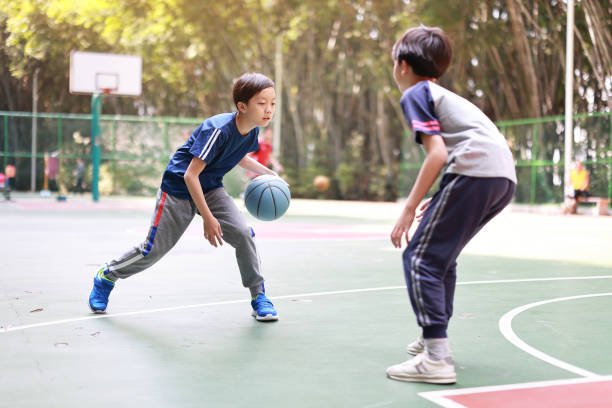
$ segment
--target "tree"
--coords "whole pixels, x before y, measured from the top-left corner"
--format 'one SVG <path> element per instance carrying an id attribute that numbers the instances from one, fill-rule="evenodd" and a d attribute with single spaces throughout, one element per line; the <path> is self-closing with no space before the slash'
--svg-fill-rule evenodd
<path id="1" fill-rule="evenodd" d="M 0 3 L 0 110 L 31 111 L 32 74 L 39 69 L 39 111 L 89 113 L 89 97 L 68 94 L 69 51 L 74 50 L 136 54 L 143 57 L 143 94 L 137 98 L 109 98 L 104 107 L 106 113 L 158 116 L 204 117 L 233 109 L 231 86 L 233 79 L 246 71 L 260 71 L 273 77 L 276 40 L 281 35 L 284 66 L 283 108 L 282 157 L 296 196 L 320 196 L 311 183 L 316 174 L 327 174 L 333 181 L 327 197 L 347 199 L 396 199 L 400 160 L 418 164 L 422 153 L 413 143 L 401 146 L 409 132 L 399 105 L 400 95 L 392 79 L 390 49 L 404 30 L 419 23 L 440 26 L 453 38 L 455 56 L 448 73 L 441 78 L 440 83 L 477 104 L 494 120 L 544 116 L 562 113 L 566 3 L 558 0 L 487 0 L 456 2 L 437 0 L 245 0 L 238 2 L 218 2 L 115 0 L 76 2 L 60 0 L 23 0 Z M 581 0 L 576 7 L 576 112 L 609 111 L 612 76 L 611 55 L 612 5 L 596 0 Z M 510 135 L 515 146 L 531 142 L 529 137 Z M 559 141 L 556 136 L 546 141 L 546 150 Z"/>

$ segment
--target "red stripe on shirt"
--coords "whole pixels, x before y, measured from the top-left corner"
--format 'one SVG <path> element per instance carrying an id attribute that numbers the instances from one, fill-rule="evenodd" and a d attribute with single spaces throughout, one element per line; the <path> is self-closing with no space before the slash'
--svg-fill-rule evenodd
<path id="1" fill-rule="evenodd" d="M 426 126 L 414 123 L 412 123 L 412 126 L 413 130 L 418 131 L 440 131 L 440 126 L 438 125 L 432 125 Z"/>
<path id="2" fill-rule="evenodd" d="M 414 130 L 431 131 L 440 131 L 440 125 L 438 121 L 433 121 L 423 122 L 415 120 L 412 120 L 411 124 Z"/>
<path id="3" fill-rule="evenodd" d="M 163 208 L 167 194 L 166 192 L 163 192 L 157 212 L 156 218 L 155 219 L 154 226 L 157 227 L 159 223 L 159 219 L 160 220 Z"/>
<path id="4" fill-rule="evenodd" d="M 416 124 L 424 126 L 437 125 L 439 125 L 439 122 L 434 120 L 432 121 L 423 122 L 416 120 L 412 120 L 412 123 L 413 125 Z"/>

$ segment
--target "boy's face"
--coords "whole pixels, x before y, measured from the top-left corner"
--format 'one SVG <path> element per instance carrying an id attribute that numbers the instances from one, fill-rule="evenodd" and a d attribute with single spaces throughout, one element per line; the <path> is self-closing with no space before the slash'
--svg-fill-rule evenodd
<path id="1" fill-rule="evenodd" d="M 275 90 L 273 87 L 269 87 L 256 94 L 249 100 L 247 104 L 239 103 L 239 109 L 242 115 L 243 114 L 248 118 L 250 122 L 257 126 L 264 127 L 270 123 L 275 111 Z"/>

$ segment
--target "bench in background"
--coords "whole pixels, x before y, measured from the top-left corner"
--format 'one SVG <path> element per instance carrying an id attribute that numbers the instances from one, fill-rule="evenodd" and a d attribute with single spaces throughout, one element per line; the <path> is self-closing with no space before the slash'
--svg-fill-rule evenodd
<path id="1" fill-rule="evenodd" d="M 609 213 L 609 207 L 610 201 L 608 198 L 596 197 L 590 197 L 590 196 L 585 198 L 581 198 L 580 202 L 587 203 L 592 203 L 596 204 L 596 214 L 599 215 L 608 215 Z"/>

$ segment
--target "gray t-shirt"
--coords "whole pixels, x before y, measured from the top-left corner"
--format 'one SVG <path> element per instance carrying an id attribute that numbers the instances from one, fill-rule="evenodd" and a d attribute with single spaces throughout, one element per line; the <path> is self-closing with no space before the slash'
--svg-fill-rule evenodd
<path id="1" fill-rule="evenodd" d="M 441 135 L 446 145 L 448 156 L 445 173 L 451 173 L 475 177 L 503 177 L 517 183 L 514 160 L 506 140 L 491 120 L 478 108 L 467 100 L 442 87 L 431 81 L 421 81 L 405 91 L 400 101 L 405 117 L 412 130 L 416 143 L 421 143 L 421 133 Z"/>

